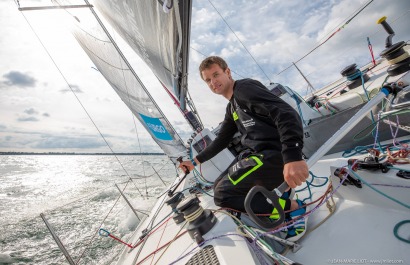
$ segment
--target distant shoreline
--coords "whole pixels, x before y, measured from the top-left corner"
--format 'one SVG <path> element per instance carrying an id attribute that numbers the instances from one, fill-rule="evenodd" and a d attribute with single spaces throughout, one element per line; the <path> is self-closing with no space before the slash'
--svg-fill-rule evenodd
<path id="1" fill-rule="evenodd" d="M 163 153 L 85 153 L 65 152 L 0 152 L 0 155 L 166 155 Z"/>

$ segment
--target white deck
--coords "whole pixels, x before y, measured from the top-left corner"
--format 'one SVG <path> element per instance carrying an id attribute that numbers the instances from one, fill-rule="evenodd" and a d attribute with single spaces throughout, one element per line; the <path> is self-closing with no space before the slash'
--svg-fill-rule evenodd
<path id="1" fill-rule="evenodd" d="M 336 212 L 326 221 L 316 229 L 302 238 L 299 242 L 303 247 L 295 253 L 288 251 L 285 255 L 292 260 L 304 264 L 369 264 L 373 261 L 386 264 L 394 262 L 398 264 L 410 264 L 410 245 L 394 237 L 393 232 L 394 226 L 401 221 L 410 219 L 410 210 L 380 195 L 365 185 L 360 189 L 351 185 L 341 187 L 334 195 L 336 206 Z M 183 233 L 187 229 L 185 224 L 176 225 L 172 218 L 146 239 L 146 242 L 131 251 L 125 250 L 118 264 L 169 264 L 178 260 L 177 264 L 185 264 L 199 249 L 193 239 L 186 233 L 169 245 L 160 250 L 154 255 L 149 256 L 153 251 L 174 239 L 176 235 Z M 209 244 L 213 245 L 220 264 L 260 264 L 254 252 L 236 231 L 236 226 L 230 217 L 221 213 L 215 213 L 218 221 L 214 228 L 204 236 L 206 243 L 203 247 Z M 380 171 L 372 172 L 363 170 L 357 171 L 363 179 L 372 184 L 382 184 L 410 186 L 410 181 L 396 176 L 397 170 L 392 169 L 387 174 Z M 347 159 L 341 159 L 341 153 L 327 156 L 318 162 L 311 170 L 318 176 L 330 176 L 330 166 L 347 165 Z M 137 242 L 142 230 L 147 227 L 149 220 L 160 206 L 160 212 L 155 219 L 154 223 L 158 222 L 171 212 L 171 208 L 167 205 L 161 206 L 161 202 L 168 199 L 167 195 L 158 201 L 149 218 L 144 221 L 135 234 L 133 244 Z M 410 204 L 410 196 L 407 188 L 375 186 L 379 190 L 408 205 Z M 314 227 L 330 213 L 324 205 L 308 218 L 308 231 Z M 216 209 L 212 198 L 206 195 L 200 195 L 201 205 L 207 209 Z M 398 233 L 407 240 L 410 235 L 410 225 L 406 223 Z M 313 188 L 314 198 L 322 195 L 325 187 Z M 340 180 L 336 177 L 331 177 L 334 187 L 338 186 Z M 303 199 L 307 194 L 303 192 L 297 195 Z M 403 165 L 399 167 L 410 169 L 410 165 Z M 318 180 L 315 185 L 322 181 Z"/>
<path id="2" fill-rule="evenodd" d="M 304 264 L 371 264 L 372 260 L 378 264 L 387 264 L 394 260 L 399 264 L 410 264 L 410 245 L 397 239 L 393 233 L 394 226 L 401 221 L 410 219 L 410 210 L 380 195 L 364 184 L 362 189 L 349 185 L 340 188 L 335 194 L 336 210 L 335 214 L 315 230 L 299 240 L 303 247 L 296 253 L 289 252 L 287 257 Z M 379 170 L 374 172 L 363 170 L 358 171 L 361 177 L 370 184 L 382 184 L 410 186 L 410 181 L 396 176 L 397 170 L 392 169 L 387 173 L 383 173 Z M 342 162 L 348 159 L 332 158 L 340 155 L 331 155 L 318 162 L 311 170 L 316 174 L 322 176 L 330 173 L 329 169 L 331 165 L 348 164 Z M 410 206 L 410 198 L 408 188 L 403 188 L 379 186 L 373 186 L 381 191 Z M 330 212 L 324 206 L 309 217 L 308 231 L 323 219 Z M 398 234 L 409 240 L 410 232 L 410 225 L 404 224 Z M 339 178 L 332 177 L 334 187 L 338 186 Z M 398 167 L 410 169 L 410 165 L 403 165 Z M 385 263 L 377 263 L 383 259 Z"/>

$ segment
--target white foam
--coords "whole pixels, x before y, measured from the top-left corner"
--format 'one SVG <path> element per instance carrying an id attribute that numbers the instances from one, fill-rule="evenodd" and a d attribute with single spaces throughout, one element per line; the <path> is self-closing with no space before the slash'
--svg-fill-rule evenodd
<path id="1" fill-rule="evenodd" d="M 3 264 L 10 264 L 15 262 L 15 261 L 9 254 L 5 253 L 0 253 L 0 263 Z"/>

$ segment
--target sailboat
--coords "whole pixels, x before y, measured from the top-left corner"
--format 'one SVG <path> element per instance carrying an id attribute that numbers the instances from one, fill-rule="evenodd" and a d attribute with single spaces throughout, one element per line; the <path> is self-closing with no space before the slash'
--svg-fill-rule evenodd
<path id="1" fill-rule="evenodd" d="M 410 140 L 407 121 L 409 108 L 410 82 L 408 45 L 404 42 L 392 43 L 392 28 L 382 18 L 380 22 L 388 34 L 385 55 L 380 59 L 360 68 L 353 64 L 344 69 L 340 80 L 304 98 L 288 87 L 272 83 L 268 88 L 298 110 L 304 123 L 306 141 L 310 143 L 304 151 L 311 171 L 329 177 L 317 178 L 313 173 L 306 186 L 297 191 L 299 198 L 309 198 L 310 204 L 307 234 L 296 243 L 283 238 L 283 217 L 274 223 L 267 223 L 250 209 L 245 213 L 232 212 L 214 206 L 212 184 L 221 171 L 226 169 L 240 148 L 240 141 L 233 139 L 231 146 L 193 172 L 181 172 L 168 189 L 159 198 L 148 217 L 142 220 L 132 236 L 125 242 L 103 228 L 98 232 L 108 240 L 116 240 L 125 246 L 116 264 L 244 264 L 285 264 L 404 263 L 409 262 L 408 240 L 402 233 L 409 220 L 410 199 L 407 194 L 409 165 L 403 163 L 408 160 L 409 149 L 405 144 Z M 76 22 L 75 37 L 98 69 L 168 157 L 177 165 L 181 159 L 190 159 L 203 150 L 217 136 L 218 128 L 211 130 L 204 127 L 188 92 L 188 66 L 192 1 L 126 1 L 96 1 L 95 6 L 113 28 L 149 66 L 194 131 L 186 145 L 158 106 L 111 36 L 89 1 L 84 1 L 94 16 L 90 18 L 74 11 L 69 12 Z M 367 154 L 360 154 L 348 159 L 338 151 L 352 148 L 352 143 L 344 140 L 369 126 L 376 135 L 383 127 L 398 131 L 394 136 L 382 135 L 381 147 L 388 140 L 400 150 L 394 153 L 388 149 L 388 163 L 381 154 L 372 147 L 362 148 L 372 150 Z M 249 199 L 259 191 L 274 204 L 284 190 L 285 184 L 272 192 L 257 186 L 248 195 Z M 75 264 L 64 249 L 63 244 L 55 237 L 70 264 Z M 67 7 L 69 1 L 56 1 L 56 6 Z M 324 124 L 333 129 L 318 135 Z M 401 123 L 388 120 L 393 116 L 400 115 Z M 399 171 L 393 162 L 401 163 Z M 375 117 L 370 111 L 378 112 Z"/>

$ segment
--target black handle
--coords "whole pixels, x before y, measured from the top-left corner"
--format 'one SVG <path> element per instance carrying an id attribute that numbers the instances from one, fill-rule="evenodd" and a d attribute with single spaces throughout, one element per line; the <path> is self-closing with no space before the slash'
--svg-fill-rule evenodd
<path id="1" fill-rule="evenodd" d="M 387 22 L 386 19 L 388 18 L 384 16 L 385 17 L 383 17 L 378 20 L 378 24 L 381 24 L 385 30 L 389 35 L 391 34 L 395 34 L 394 30 L 391 27 Z"/>
<path id="2" fill-rule="evenodd" d="M 190 172 L 188 167 L 187 166 L 183 166 L 183 169 L 181 169 L 185 172 L 184 173 L 188 174 Z M 182 156 L 181 156 L 177 158 L 177 161 L 180 163 L 184 162 L 183 161 Z"/>
<path id="3" fill-rule="evenodd" d="M 287 183 L 283 182 L 280 186 L 273 191 L 270 191 L 265 188 L 261 186 L 256 186 L 251 189 L 248 193 L 245 199 L 244 205 L 245 209 L 251 220 L 261 227 L 268 230 L 276 227 L 282 223 L 285 219 L 285 215 L 284 211 L 279 202 L 280 197 L 289 187 Z M 258 192 L 262 193 L 266 198 L 270 200 L 272 205 L 277 209 L 279 215 L 279 219 L 273 222 L 264 221 L 257 216 L 253 211 L 251 207 L 251 202 L 253 198 Z"/>

